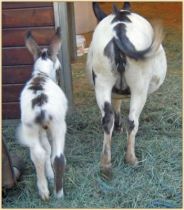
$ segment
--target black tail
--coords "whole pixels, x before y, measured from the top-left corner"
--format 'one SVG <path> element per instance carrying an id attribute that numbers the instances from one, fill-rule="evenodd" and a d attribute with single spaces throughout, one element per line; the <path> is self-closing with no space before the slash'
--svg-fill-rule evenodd
<path id="1" fill-rule="evenodd" d="M 154 36 L 152 42 L 152 44 L 147 48 L 145 50 L 137 51 L 134 46 L 126 36 L 126 34 L 122 33 L 118 33 L 118 37 L 113 39 L 116 45 L 119 49 L 121 51 L 127 56 L 136 60 L 143 59 L 153 56 L 154 54 L 158 49 L 163 39 L 163 30 L 162 26 L 158 23 L 155 23 L 151 26 L 153 26 Z M 120 27 L 124 27 L 120 24 L 118 24 L 116 30 L 118 31 L 122 31 L 124 30 Z"/>

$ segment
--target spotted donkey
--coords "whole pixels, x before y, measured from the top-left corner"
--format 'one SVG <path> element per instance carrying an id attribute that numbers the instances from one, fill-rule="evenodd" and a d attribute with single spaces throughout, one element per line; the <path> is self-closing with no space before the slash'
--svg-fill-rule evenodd
<path id="1" fill-rule="evenodd" d="M 46 175 L 48 179 L 55 179 L 55 189 L 56 197 L 61 198 L 63 195 L 63 176 L 65 165 L 64 149 L 66 128 L 65 116 L 67 111 L 67 100 L 64 93 L 57 84 L 56 72 L 60 67 L 60 63 L 57 57 L 58 52 L 61 46 L 60 29 L 58 28 L 52 40 L 48 49 L 45 48 L 41 50 L 33 38 L 30 31 L 26 34 L 25 41 L 26 46 L 34 58 L 34 63 L 32 77 L 26 84 L 21 93 L 20 101 L 21 113 L 21 124 L 17 130 L 17 136 L 20 143 L 30 148 L 30 156 L 35 166 L 37 177 L 37 186 L 41 197 L 44 201 L 49 198 L 49 193 Z"/>
<path id="2" fill-rule="evenodd" d="M 163 82 L 166 74 L 166 70 L 167 66 L 165 53 L 161 43 L 163 38 L 162 26 L 156 23 L 152 25 L 143 17 L 135 13 L 131 12 L 130 3 L 125 2 L 123 9 L 119 10 L 114 6 L 113 9 L 113 13 L 107 16 L 100 8 L 97 2 L 93 4 L 93 10 L 99 22 L 94 32 L 92 40 L 89 49 L 87 61 L 87 71 L 91 81 L 94 85 L 97 103 L 101 111 L 102 117 L 102 122 L 104 133 L 103 147 L 101 157 L 101 168 L 104 175 L 109 176 L 111 175 L 111 137 L 114 128 L 120 130 L 122 122 L 120 116 L 121 99 L 117 100 L 113 99 L 114 109 L 111 103 L 111 93 L 122 94 L 130 94 L 130 107 L 128 119 L 128 138 L 127 149 L 125 158 L 128 163 L 133 165 L 137 165 L 138 161 L 134 151 L 135 137 L 138 130 L 139 122 L 139 117 L 144 106 L 148 95 L 158 89 Z"/>

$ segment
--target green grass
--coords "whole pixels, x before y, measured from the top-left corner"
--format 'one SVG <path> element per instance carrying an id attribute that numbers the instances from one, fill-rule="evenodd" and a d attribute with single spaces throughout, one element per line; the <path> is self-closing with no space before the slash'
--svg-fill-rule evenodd
<path id="1" fill-rule="evenodd" d="M 137 155 L 142 161 L 139 167 L 134 168 L 124 163 L 124 158 L 126 143 L 126 133 L 120 134 L 114 133 L 112 147 L 113 177 L 111 181 L 106 181 L 101 178 L 99 172 L 99 164 L 103 135 L 100 122 L 100 114 L 93 95 L 91 95 L 91 103 L 86 106 L 82 105 L 71 115 L 67 117 L 68 130 L 66 138 L 66 148 L 67 168 L 64 180 L 65 196 L 65 200 L 56 200 L 53 195 L 51 185 L 51 198 L 49 202 L 44 202 L 39 199 L 36 187 L 36 178 L 33 165 L 29 158 L 29 151 L 15 144 L 14 139 L 16 123 L 5 123 L 3 127 L 3 133 L 8 143 L 8 147 L 11 153 L 15 152 L 25 160 L 25 169 L 22 177 L 15 188 L 7 192 L 7 196 L 3 200 L 3 207 L 10 208 L 14 207 L 21 208 L 43 208 L 50 207 L 57 208 L 61 207 L 66 208 L 132 208 L 157 207 L 164 207 L 169 206 L 173 208 L 181 207 L 182 189 L 181 177 L 182 175 L 182 152 L 181 129 L 181 76 L 168 74 L 164 84 L 159 91 L 149 97 L 140 119 L 140 126 L 136 140 L 136 151 Z M 122 115 L 125 121 L 127 116 L 129 107 L 129 100 L 127 99 L 123 102 Z"/>
<path id="2" fill-rule="evenodd" d="M 182 208 L 182 80 L 181 27 L 173 28 L 166 24 L 166 37 L 164 44 L 168 60 L 168 73 L 163 85 L 157 92 L 149 97 L 140 118 L 140 125 L 136 140 L 136 153 L 138 157 L 142 161 L 138 167 L 134 168 L 124 163 L 124 159 L 126 144 L 126 120 L 128 115 L 129 105 L 129 99 L 123 100 L 122 109 L 122 116 L 124 120 L 124 134 L 114 133 L 112 143 L 112 155 L 113 175 L 112 180 L 107 181 L 102 178 L 99 173 L 99 163 L 103 137 L 100 112 L 96 104 L 93 90 L 91 89 L 85 76 L 84 68 L 85 56 L 81 57 L 73 67 L 74 100 L 76 105 L 75 110 L 72 114 L 67 116 L 67 120 L 68 128 L 66 138 L 66 147 L 65 152 L 67 160 L 67 167 L 64 179 L 64 184 L 65 198 L 60 200 L 54 198 L 52 185 L 50 185 L 51 198 L 48 202 L 44 202 L 39 198 L 36 185 L 36 177 L 33 165 L 29 157 L 29 152 L 27 148 L 23 148 L 15 143 L 15 130 L 18 122 L 3 122 L 3 127 L 2 131 L 11 154 L 16 153 L 24 159 L 25 163 L 25 168 L 22 176 L 16 187 L 6 192 L 6 196 L 3 199 L 3 208 L 154 208 L 158 207 L 163 208 Z"/>

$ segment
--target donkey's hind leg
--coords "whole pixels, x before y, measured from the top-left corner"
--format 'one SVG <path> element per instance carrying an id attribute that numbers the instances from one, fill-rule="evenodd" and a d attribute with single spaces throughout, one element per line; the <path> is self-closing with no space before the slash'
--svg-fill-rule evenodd
<path id="1" fill-rule="evenodd" d="M 135 137 L 137 133 L 139 124 L 139 117 L 145 104 L 147 97 L 147 92 L 145 91 L 140 92 L 132 91 L 130 102 L 130 108 L 128 120 L 128 140 L 127 145 L 126 160 L 129 164 L 133 165 L 137 165 L 138 163 L 137 156 L 136 158 L 135 151 Z"/>
<path id="2" fill-rule="evenodd" d="M 46 131 L 48 130 L 42 129 L 41 135 L 40 137 L 42 146 L 43 146 L 46 152 L 46 158 L 45 171 L 48 179 L 52 182 L 54 179 L 54 174 L 53 169 L 51 163 L 51 146 L 49 142 L 49 135 L 48 133 L 50 132 Z"/>
<path id="3" fill-rule="evenodd" d="M 56 122 L 52 123 L 52 124 L 50 127 L 52 142 L 52 159 L 51 157 L 54 172 L 55 180 L 55 189 L 56 197 L 59 198 L 64 196 L 63 187 L 63 179 L 65 168 L 65 160 L 64 151 L 65 141 L 66 127 L 66 123 L 64 119 L 62 119 L 64 120 L 59 122 L 61 123 Z"/>
<path id="4" fill-rule="evenodd" d="M 95 91 L 97 103 L 101 112 L 102 118 L 102 125 L 104 133 L 103 146 L 101 154 L 101 162 L 100 164 L 102 175 L 109 179 L 112 175 L 112 171 L 111 154 L 111 142 L 112 134 L 114 126 L 114 111 L 111 102 L 111 94 L 112 88 L 114 84 L 114 80 L 110 80 L 110 79 L 105 83 L 97 76 L 95 83 Z"/>
<path id="5" fill-rule="evenodd" d="M 46 153 L 46 152 L 40 141 L 39 126 L 30 127 L 23 124 L 18 128 L 18 136 L 20 140 L 20 144 L 21 143 L 29 147 L 30 151 L 31 160 L 33 161 L 36 170 L 37 180 L 37 185 L 39 192 L 40 195 L 43 200 L 45 200 L 49 199 L 49 193 L 47 180 L 45 174 Z"/>

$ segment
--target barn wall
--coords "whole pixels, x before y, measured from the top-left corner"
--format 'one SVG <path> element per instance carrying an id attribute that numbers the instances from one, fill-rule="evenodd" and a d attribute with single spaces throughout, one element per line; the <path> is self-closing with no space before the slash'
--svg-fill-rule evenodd
<path id="1" fill-rule="evenodd" d="M 37 41 L 39 45 L 43 46 L 48 45 L 49 41 L 54 33 L 54 18 L 53 3 L 48 3 L 24 2 L 20 3 L 4 2 L 2 4 L 2 115 L 3 119 L 16 119 L 20 118 L 19 100 L 20 92 L 24 85 L 26 81 L 30 78 L 32 67 L 33 62 L 32 57 L 27 50 L 24 45 L 24 36 L 26 31 L 30 29 L 33 35 Z"/>

